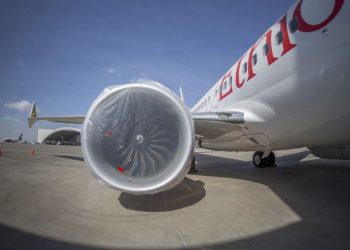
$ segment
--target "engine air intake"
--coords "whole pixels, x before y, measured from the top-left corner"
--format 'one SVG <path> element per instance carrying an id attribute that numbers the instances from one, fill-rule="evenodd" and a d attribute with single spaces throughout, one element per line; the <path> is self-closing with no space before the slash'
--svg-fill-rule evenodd
<path id="1" fill-rule="evenodd" d="M 136 83 L 107 87 L 95 101 L 90 108 L 84 122 L 82 132 L 82 145 L 85 162 L 94 175 L 102 182 L 116 189 L 132 193 L 156 193 L 170 188 L 182 181 L 191 163 L 194 145 L 194 135 L 193 122 L 189 111 L 180 99 L 168 89 L 158 83 Z"/>

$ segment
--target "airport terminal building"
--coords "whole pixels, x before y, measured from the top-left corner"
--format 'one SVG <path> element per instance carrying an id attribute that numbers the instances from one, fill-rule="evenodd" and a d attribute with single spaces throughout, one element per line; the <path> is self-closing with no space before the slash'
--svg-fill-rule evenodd
<path id="1" fill-rule="evenodd" d="M 59 127 L 61 128 L 53 129 L 38 129 L 37 143 L 40 144 L 63 145 L 80 145 L 81 143 L 80 135 L 81 129 L 72 127 Z"/>

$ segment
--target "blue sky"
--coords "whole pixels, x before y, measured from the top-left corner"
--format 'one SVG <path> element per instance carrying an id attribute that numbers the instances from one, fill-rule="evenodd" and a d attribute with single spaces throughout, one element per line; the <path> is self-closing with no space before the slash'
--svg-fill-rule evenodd
<path id="1" fill-rule="evenodd" d="M 44 122 L 36 124 L 33 129 L 28 129 L 26 119 L 28 111 L 28 102 L 35 100 L 40 111 L 38 115 L 78 115 L 86 113 L 91 103 L 103 88 L 109 85 L 134 81 L 140 78 L 152 79 L 162 83 L 177 93 L 181 84 L 187 105 L 192 106 L 243 53 L 293 4 L 294 0 L 277 1 L 189 0 L 157 0 L 83 1 L 76 0 L 32 1 L 0 1 L 0 138 L 18 136 L 22 131 L 29 140 L 34 140 L 38 128 L 55 128 L 63 125 Z"/>

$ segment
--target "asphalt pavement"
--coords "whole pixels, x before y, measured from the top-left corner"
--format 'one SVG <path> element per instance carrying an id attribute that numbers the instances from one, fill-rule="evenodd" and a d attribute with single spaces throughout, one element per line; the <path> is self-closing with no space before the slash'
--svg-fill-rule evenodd
<path id="1" fill-rule="evenodd" d="M 307 149 L 286 150 L 277 152 L 277 167 L 263 169 L 255 168 L 251 162 L 252 153 L 214 152 L 207 150 L 196 150 L 196 155 L 198 174 L 188 175 L 182 184 L 169 191 L 154 195 L 135 195 L 123 193 L 106 187 L 96 181 L 85 167 L 80 148 L 76 146 L 64 146 L 34 145 L 34 156 L 31 144 L 0 144 L 1 155 L 0 160 L 0 249 L 280 249 L 350 249 L 350 161 L 325 160 L 314 157 Z"/>

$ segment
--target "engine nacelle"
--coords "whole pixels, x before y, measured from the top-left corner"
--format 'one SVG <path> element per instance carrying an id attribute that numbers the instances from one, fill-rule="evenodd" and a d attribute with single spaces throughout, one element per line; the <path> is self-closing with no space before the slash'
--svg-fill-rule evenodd
<path id="1" fill-rule="evenodd" d="M 152 194 L 172 188 L 183 180 L 188 171 L 192 160 L 194 147 L 194 130 L 193 121 L 189 110 L 175 94 L 161 84 L 153 82 L 133 83 L 122 85 L 111 86 L 105 89 L 92 104 L 85 118 L 81 133 L 82 150 L 87 167 L 98 180 L 111 187 L 128 193 L 145 194 Z"/>

